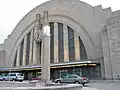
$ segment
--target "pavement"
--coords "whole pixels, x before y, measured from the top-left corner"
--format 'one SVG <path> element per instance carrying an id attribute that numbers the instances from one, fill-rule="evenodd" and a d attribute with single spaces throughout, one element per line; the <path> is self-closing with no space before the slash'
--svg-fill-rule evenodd
<path id="1" fill-rule="evenodd" d="M 99 82 L 103 83 L 101 82 L 108 83 L 120 83 L 120 80 L 90 80 L 90 83 L 101 83 Z"/>
<path id="2" fill-rule="evenodd" d="M 84 87 L 80 90 L 99 90 L 99 89 L 87 87 Z"/>
<path id="3" fill-rule="evenodd" d="M 92 80 L 90 84 L 89 82 L 85 87 L 92 88 L 96 88 L 98 90 L 120 90 L 120 80 Z M 86 88 L 86 90 L 87 90 L 87 89 Z"/>
<path id="4" fill-rule="evenodd" d="M 90 80 L 90 83 L 86 84 L 85 86 L 80 89 L 82 90 L 120 90 L 120 80 Z M 29 81 L 17 82 L 19 81 L 0 81 L 0 88 L 3 87 L 8 88 L 6 87 L 10 87 L 13 88 L 11 87 L 16 88 L 29 88 L 27 87 L 32 88 L 33 88 L 37 85 L 34 83 L 29 83 Z M 4 90 L 3 88 L 2 90 Z"/>

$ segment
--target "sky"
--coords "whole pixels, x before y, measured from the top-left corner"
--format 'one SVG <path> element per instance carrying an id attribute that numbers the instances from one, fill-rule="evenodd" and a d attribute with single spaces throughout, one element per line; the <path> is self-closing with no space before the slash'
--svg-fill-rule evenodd
<path id="1" fill-rule="evenodd" d="M 5 40 L 10 33 L 11 35 L 11 33 L 20 20 L 31 10 L 35 7 L 47 1 L 50 1 L 48 0 L 0 0 L 0 43 L 3 43 L 4 42 L 4 38 Z M 118 0 L 80 0 L 82 1 L 89 4 L 93 6 L 102 5 L 103 8 L 106 8 L 111 7 L 112 11 L 120 10 L 120 1 Z"/>

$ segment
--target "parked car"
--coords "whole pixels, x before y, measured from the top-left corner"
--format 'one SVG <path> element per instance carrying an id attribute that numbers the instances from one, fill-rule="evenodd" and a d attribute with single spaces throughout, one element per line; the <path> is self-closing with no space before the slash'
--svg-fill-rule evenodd
<path id="1" fill-rule="evenodd" d="M 22 82 L 24 80 L 24 76 L 20 73 L 9 73 L 9 74 L 3 77 L 5 81 L 9 81 L 7 80 L 14 81 L 18 81 Z"/>
<path id="2" fill-rule="evenodd" d="M 6 74 L 4 75 L 3 76 L 3 81 L 8 81 L 9 79 L 8 75 Z"/>
<path id="3" fill-rule="evenodd" d="M 77 75 L 73 74 L 69 74 L 67 75 L 62 78 L 55 79 L 55 83 L 69 83 L 82 84 L 83 86 L 87 83 L 89 83 L 89 81 L 87 77 L 81 77 Z"/>
<path id="4" fill-rule="evenodd" d="M 41 80 L 41 76 L 36 76 L 38 77 L 32 77 L 28 80 L 31 82 L 32 81 L 37 81 Z"/>

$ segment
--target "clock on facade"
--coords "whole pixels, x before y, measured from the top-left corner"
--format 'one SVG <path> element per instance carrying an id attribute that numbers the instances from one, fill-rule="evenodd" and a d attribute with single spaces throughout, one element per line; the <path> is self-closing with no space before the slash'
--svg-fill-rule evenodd
<path id="1" fill-rule="evenodd" d="M 34 38 L 36 42 L 38 42 L 42 41 L 43 35 L 43 30 L 38 30 L 36 29 L 34 34 Z"/>

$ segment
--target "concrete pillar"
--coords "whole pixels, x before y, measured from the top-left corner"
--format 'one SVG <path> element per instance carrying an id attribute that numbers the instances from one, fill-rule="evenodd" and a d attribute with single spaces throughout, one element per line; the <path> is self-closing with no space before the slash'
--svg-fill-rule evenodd
<path id="1" fill-rule="evenodd" d="M 34 39 L 33 44 L 33 64 L 40 64 L 40 43 L 37 43 Z"/>
<path id="2" fill-rule="evenodd" d="M 29 59 L 29 64 L 32 64 L 33 62 L 33 39 L 34 41 L 33 36 L 33 32 L 34 34 L 33 30 L 31 30 L 30 41 L 30 46 Z"/>
<path id="3" fill-rule="evenodd" d="M 58 63 L 59 61 L 58 48 L 58 26 L 57 22 L 54 22 L 54 63 Z"/>
<path id="4" fill-rule="evenodd" d="M 47 82 L 51 81 L 50 80 L 50 27 L 48 25 L 48 11 L 44 11 L 44 28 L 43 26 L 44 30 L 44 34 L 42 42 L 42 58 L 41 62 L 42 70 L 41 68 L 42 72 L 42 78 L 41 79 Z"/>
<path id="5" fill-rule="evenodd" d="M 17 50 L 17 57 L 16 62 L 16 66 L 19 66 L 20 64 L 20 52 L 21 46 L 20 44 Z"/>
<path id="6" fill-rule="evenodd" d="M 37 43 L 34 39 L 33 42 L 33 64 L 37 64 Z M 34 30 L 34 35 L 35 33 L 35 28 Z"/>
<path id="7" fill-rule="evenodd" d="M 50 73 L 49 75 L 50 71 L 49 68 L 50 70 L 50 36 L 44 35 L 43 41 L 42 44 L 42 59 L 41 63 L 42 69 L 42 79 L 46 81 L 48 81 L 50 77 Z M 48 45 L 49 45 L 49 46 L 48 47 Z"/>
<path id="8" fill-rule="evenodd" d="M 64 38 L 64 62 L 69 62 L 69 52 L 68 39 L 68 30 L 67 25 L 63 25 L 63 30 L 64 36 L 63 34 Z"/>
<path id="9" fill-rule="evenodd" d="M 104 57 L 104 69 L 101 69 L 101 74 L 102 74 L 102 77 L 105 77 L 106 79 L 113 79 L 114 78 L 113 70 L 112 70 L 112 63 L 111 63 L 111 58 L 110 58 L 110 47 L 109 46 L 108 32 L 107 32 L 107 29 L 105 27 L 104 28 L 102 28 L 103 31 L 101 32 L 102 48 L 103 48 L 103 57 Z M 105 71 L 104 70 L 105 70 Z M 105 72 L 105 73 L 104 73 Z"/>
<path id="10" fill-rule="evenodd" d="M 75 61 L 81 60 L 80 59 L 80 46 L 78 34 L 77 36 L 75 30 L 74 32 L 74 38 L 75 50 Z"/>
<path id="11" fill-rule="evenodd" d="M 27 44 L 27 36 L 25 36 L 23 46 L 23 60 L 22 65 L 25 66 L 26 64 L 26 56 Z"/>
<path id="12" fill-rule="evenodd" d="M 41 61 L 40 56 L 40 40 L 39 42 L 40 39 L 37 40 L 39 41 L 34 40 L 33 43 L 33 64 L 40 64 L 40 59 Z M 40 14 L 36 14 L 36 19 L 37 23 L 35 28 L 34 29 L 34 35 L 39 32 L 39 31 L 41 28 L 41 20 L 40 22 L 41 18 L 41 15 Z M 40 35 L 40 34 L 39 33 L 39 35 Z"/>

